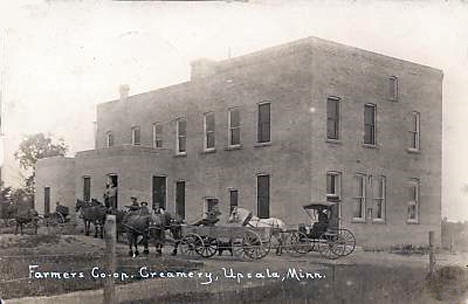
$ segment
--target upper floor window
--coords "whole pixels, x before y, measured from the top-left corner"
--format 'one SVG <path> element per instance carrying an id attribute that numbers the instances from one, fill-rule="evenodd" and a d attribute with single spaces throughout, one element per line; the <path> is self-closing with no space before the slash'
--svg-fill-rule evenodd
<path id="1" fill-rule="evenodd" d="M 262 103 L 258 105 L 258 127 L 257 142 L 260 143 L 267 143 L 271 141 L 271 117 L 270 112 L 271 104 L 267 102 L 268 103 Z"/>
<path id="2" fill-rule="evenodd" d="M 408 202 L 408 209 L 407 220 L 408 222 L 417 223 L 419 222 L 419 194 L 420 188 L 418 179 L 411 179 L 408 184 L 409 195 Z"/>
<path id="3" fill-rule="evenodd" d="M 327 200 L 330 201 L 339 201 L 341 197 L 341 174 L 338 172 L 328 172 L 327 175 Z"/>
<path id="4" fill-rule="evenodd" d="M 366 197 L 366 175 L 362 174 L 356 174 L 354 177 L 354 194 L 353 201 L 354 199 L 353 212 L 353 219 L 356 220 L 363 220 L 365 219 Z"/>
<path id="5" fill-rule="evenodd" d="M 376 105 L 372 104 L 366 104 L 364 107 L 364 144 L 371 145 L 375 145 L 376 143 Z"/>
<path id="6" fill-rule="evenodd" d="M 229 131 L 228 138 L 229 146 L 236 146 L 240 145 L 240 113 L 239 109 L 235 108 L 233 108 L 228 110 L 228 121 Z"/>
<path id="7" fill-rule="evenodd" d="M 397 101 L 399 96 L 398 79 L 396 76 L 392 76 L 388 78 L 389 88 L 389 99 L 395 101 Z"/>
<path id="8" fill-rule="evenodd" d="M 132 145 L 139 145 L 141 144 L 140 127 L 136 126 L 131 128 L 131 141 Z"/>
<path id="9" fill-rule="evenodd" d="M 409 149 L 415 151 L 419 151 L 420 149 L 420 113 L 418 112 L 413 112 L 411 115 L 411 123 L 409 133 L 409 137 L 410 141 L 409 145 Z"/>
<path id="10" fill-rule="evenodd" d="M 378 180 L 376 184 L 376 191 L 374 195 L 374 205 L 373 220 L 376 221 L 383 221 L 385 220 L 386 190 L 386 177 L 384 176 L 379 176 Z"/>
<path id="11" fill-rule="evenodd" d="M 327 99 L 327 139 L 331 139 L 338 140 L 339 138 L 339 99 L 337 98 L 331 97 Z"/>
<path id="12" fill-rule="evenodd" d="M 113 135 L 111 131 L 108 131 L 106 134 L 106 147 L 110 147 L 114 145 L 114 140 Z"/>
<path id="13" fill-rule="evenodd" d="M 213 112 L 209 112 L 209 113 L 204 114 L 204 150 L 207 151 L 211 151 L 215 149 L 215 116 Z"/>
<path id="14" fill-rule="evenodd" d="M 179 154 L 185 154 L 186 152 L 186 121 L 184 118 L 180 118 L 178 119 L 177 120 L 176 131 L 177 135 L 176 142 L 176 153 Z"/>
<path id="15" fill-rule="evenodd" d="M 163 146 L 163 128 L 162 124 L 158 123 L 154 123 L 153 126 L 153 147 L 156 148 L 162 148 Z"/>

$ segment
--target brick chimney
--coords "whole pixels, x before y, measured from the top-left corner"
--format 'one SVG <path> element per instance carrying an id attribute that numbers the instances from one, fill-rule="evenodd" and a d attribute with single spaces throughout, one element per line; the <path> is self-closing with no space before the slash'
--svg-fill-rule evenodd
<path id="1" fill-rule="evenodd" d="M 123 84 L 119 86 L 120 97 L 120 101 L 126 101 L 128 97 L 129 91 L 129 86 L 127 84 Z"/>
<path id="2" fill-rule="evenodd" d="M 191 78 L 192 82 L 194 80 L 201 79 L 214 75 L 216 72 L 216 61 L 208 59 L 203 58 L 199 59 L 198 59 L 191 62 Z"/>

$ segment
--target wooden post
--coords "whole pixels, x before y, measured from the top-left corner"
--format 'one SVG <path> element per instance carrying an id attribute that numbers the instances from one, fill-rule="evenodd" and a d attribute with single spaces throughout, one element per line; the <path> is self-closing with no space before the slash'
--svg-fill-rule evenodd
<path id="1" fill-rule="evenodd" d="M 107 215 L 105 225 L 105 238 L 106 248 L 105 252 L 106 264 L 106 269 L 111 275 L 106 278 L 104 285 L 104 304 L 110 304 L 117 303 L 116 299 L 117 299 L 115 291 L 115 284 L 114 279 L 112 275 L 116 269 L 116 215 Z"/>
<path id="2" fill-rule="evenodd" d="M 434 247 L 434 231 L 429 231 L 429 276 L 432 276 L 434 273 L 435 262 Z"/>

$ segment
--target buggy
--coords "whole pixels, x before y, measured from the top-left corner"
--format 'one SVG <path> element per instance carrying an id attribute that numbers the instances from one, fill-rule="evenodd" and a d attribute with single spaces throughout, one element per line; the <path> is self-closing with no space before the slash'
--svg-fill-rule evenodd
<path id="1" fill-rule="evenodd" d="M 351 231 L 340 227 L 338 213 L 338 203 L 326 201 L 324 202 L 318 202 L 307 204 L 303 206 L 304 211 L 311 220 L 311 224 L 299 224 L 297 231 L 293 232 L 290 239 L 290 243 L 293 250 L 300 254 L 305 254 L 311 251 L 318 251 L 321 255 L 330 259 L 335 259 L 341 257 L 350 255 L 354 250 L 356 245 L 356 241 L 355 237 Z"/>

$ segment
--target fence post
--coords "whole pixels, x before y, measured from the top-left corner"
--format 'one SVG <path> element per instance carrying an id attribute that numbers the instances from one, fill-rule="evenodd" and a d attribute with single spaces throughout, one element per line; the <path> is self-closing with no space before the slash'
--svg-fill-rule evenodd
<path id="1" fill-rule="evenodd" d="M 115 291 L 115 284 L 114 279 L 112 275 L 116 269 L 116 215 L 107 215 L 105 225 L 105 244 L 106 242 L 105 254 L 107 270 L 111 275 L 106 278 L 104 285 L 104 304 L 110 304 L 117 303 L 116 299 L 117 299 Z"/>
<path id="2" fill-rule="evenodd" d="M 434 247 L 434 231 L 429 231 L 429 274 L 427 275 L 432 276 L 434 273 L 435 262 Z"/>

